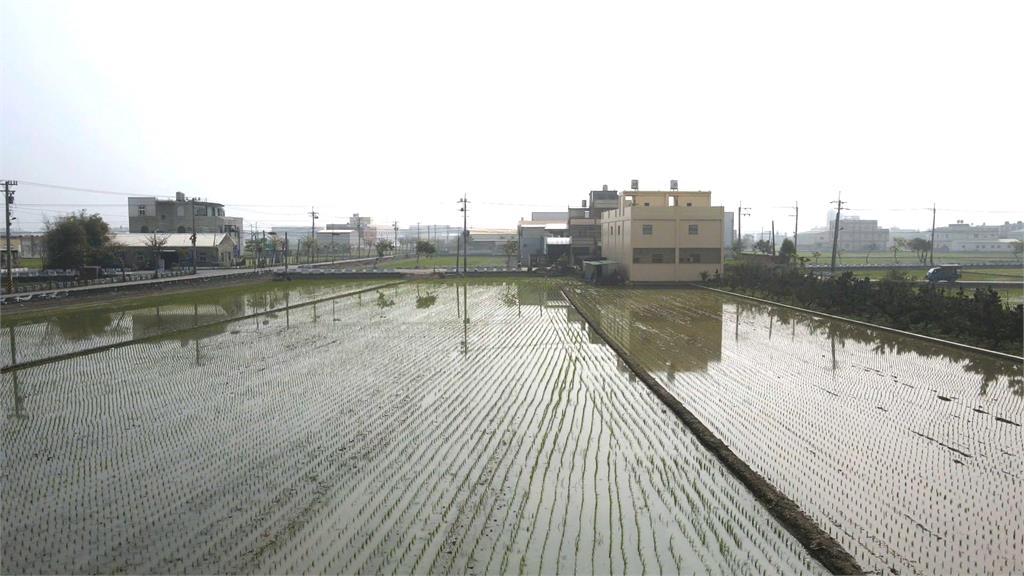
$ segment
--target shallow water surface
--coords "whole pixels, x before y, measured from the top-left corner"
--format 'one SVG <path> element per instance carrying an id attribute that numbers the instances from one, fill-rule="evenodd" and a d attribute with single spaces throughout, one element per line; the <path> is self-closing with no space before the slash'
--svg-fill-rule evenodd
<path id="1" fill-rule="evenodd" d="M 579 286 L 580 300 L 608 333 L 722 439 L 741 458 L 804 509 L 868 570 L 905 573 L 1019 573 L 1024 571 L 1021 483 L 1024 479 L 1024 374 L 1020 363 L 698 289 L 599 289 Z"/>
<path id="2" fill-rule="evenodd" d="M 203 326 L 207 328 L 203 331 L 189 331 L 182 335 L 187 344 L 199 336 L 221 333 L 227 329 L 224 321 L 260 312 L 270 312 L 291 306 L 383 283 L 379 281 L 361 280 L 326 281 L 322 280 L 298 280 L 289 282 L 279 281 L 237 286 L 231 285 L 205 290 L 173 294 L 121 299 L 115 293 L 108 304 L 72 307 L 5 318 L 0 326 L 0 356 L 3 367 L 116 343 L 147 338 Z"/>
<path id="3" fill-rule="evenodd" d="M 70 572 L 455 573 L 821 573 L 821 568 L 718 463 L 585 325 L 552 283 L 520 282 L 407 284 L 229 323 L 214 332 L 201 330 L 3 374 L 0 402 L 6 412 L 3 428 L 2 568 L 4 573 Z"/>

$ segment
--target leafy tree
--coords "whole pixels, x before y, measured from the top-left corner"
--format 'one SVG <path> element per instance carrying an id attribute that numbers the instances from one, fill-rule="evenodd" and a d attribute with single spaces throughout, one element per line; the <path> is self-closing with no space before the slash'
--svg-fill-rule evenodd
<path id="1" fill-rule="evenodd" d="M 797 253 L 796 248 L 792 241 L 788 238 L 783 240 L 782 244 L 779 250 L 778 255 L 780 261 L 787 264 L 795 261 Z"/>
<path id="2" fill-rule="evenodd" d="M 819 260 L 822 255 L 823 254 L 819 251 L 814 251 L 812 254 L 813 259 L 814 257 L 815 264 L 818 264 Z"/>
<path id="3" fill-rule="evenodd" d="M 763 254 L 767 254 L 771 252 L 771 245 L 769 241 L 763 239 L 757 241 L 754 245 L 754 249 L 759 252 Z"/>
<path id="4" fill-rule="evenodd" d="M 1022 260 L 1022 255 L 1024 255 L 1024 241 L 1018 240 L 1013 242 L 1013 252 L 1015 256 L 1018 260 Z"/>
<path id="5" fill-rule="evenodd" d="M 519 248 L 519 242 L 515 240 L 509 240 L 504 244 L 503 249 L 504 253 L 506 257 L 506 268 L 510 268 L 512 259 L 518 254 Z"/>
<path id="6" fill-rule="evenodd" d="M 739 238 L 734 241 L 733 245 L 732 250 L 734 254 L 734 257 L 738 257 L 743 251 L 745 247 L 745 241 L 741 238 Z"/>
<path id="7" fill-rule="evenodd" d="M 84 210 L 58 218 L 55 222 L 47 222 L 43 240 L 46 252 L 46 268 L 73 269 L 86 265 L 102 265 L 110 258 L 111 254 L 108 248 L 110 241 L 109 227 L 99 214 L 88 214 Z"/>
<path id="8" fill-rule="evenodd" d="M 928 255 L 932 246 L 930 241 L 918 237 L 912 239 L 907 243 L 907 247 L 914 252 L 915 252 L 920 263 L 927 263 L 928 259 Z"/>
<path id="9" fill-rule="evenodd" d="M 428 257 L 430 257 L 436 252 L 436 248 L 434 244 L 428 241 L 422 240 L 418 240 L 415 245 L 415 249 L 417 260 L 417 266 L 419 266 L 419 260 L 421 255 Z"/>
<path id="10" fill-rule="evenodd" d="M 385 254 L 393 250 L 394 246 L 391 240 L 385 239 L 381 239 L 376 242 L 374 246 L 376 250 L 378 258 L 382 258 Z"/>
<path id="11" fill-rule="evenodd" d="M 110 241 L 107 246 L 108 251 L 117 263 L 121 271 L 122 281 L 126 280 L 126 274 L 125 270 L 126 266 L 127 250 L 127 246 L 121 243 L 114 241 Z"/>

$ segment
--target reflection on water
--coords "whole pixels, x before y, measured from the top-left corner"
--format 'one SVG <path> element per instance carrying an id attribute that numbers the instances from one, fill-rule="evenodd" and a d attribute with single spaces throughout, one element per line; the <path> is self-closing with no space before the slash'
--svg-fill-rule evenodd
<path id="1" fill-rule="evenodd" d="M 711 364 L 721 362 L 723 354 L 723 338 L 729 338 L 740 355 L 750 344 L 762 348 L 782 338 L 803 345 L 812 342 L 823 342 L 827 347 L 824 357 L 828 369 L 834 372 L 839 368 L 841 351 L 851 345 L 863 347 L 877 355 L 913 355 L 951 362 L 968 373 L 979 376 L 979 393 L 985 396 L 992 385 L 1003 380 L 1015 396 L 1024 396 L 1024 364 L 951 346 L 779 307 L 697 290 L 673 290 L 598 288 L 587 287 L 580 292 L 583 300 L 596 319 L 611 335 L 633 353 L 656 362 L 649 370 L 671 374 L 683 372 L 705 372 Z"/>
<path id="2" fill-rule="evenodd" d="M 980 376 L 980 395 L 986 395 L 991 385 L 1003 378 L 1012 393 L 1017 396 L 1024 396 L 1024 364 L 925 340 L 900 335 L 882 330 L 876 330 L 850 323 L 812 315 L 784 308 L 739 299 L 735 299 L 728 306 L 734 310 L 736 336 L 744 324 L 751 325 L 777 324 L 790 329 L 789 337 L 795 341 L 798 337 L 797 327 L 801 328 L 800 334 L 816 335 L 829 340 L 832 354 L 833 371 L 836 367 L 836 347 L 845 348 L 850 342 L 870 348 L 877 355 L 891 355 L 914 354 L 928 358 L 942 359 L 957 364 L 966 371 Z M 769 339 L 773 337 L 770 329 Z"/>
<path id="3" fill-rule="evenodd" d="M 793 500 L 823 528 L 829 530 L 871 573 L 1020 573 L 1020 480 L 1022 476 L 1022 363 L 886 331 L 701 290 L 580 288 L 580 301 L 618 343 L 741 458 Z"/>
<path id="4" fill-rule="evenodd" d="M 173 332 L 175 338 L 185 345 L 199 338 L 222 334 L 226 328 L 223 321 L 260 312 L 267 312 L 363 287 L 372 283 L 361 281 L 294 281 L 290 282 L 271 282 L 241 287 L 237 286 L 187 293 L 154 296 L 123 303 L 116 301 L 97 308 L 55 310 L 49 313 L 11 318 L 5 315 L 0 333 L 8 332 L 8 339 L 18 348 L 17 362 L 25 362 L 120 342 L 153 337 Z M 4 354 L 4 367 L 15 363 L 14 355 Z M 290 314 L 285 310 L 286 323 L 290 324 Z"/>
<path id="5" fill-rule="evenodd" d="M 671 379 L 676 373 L 695 372 L 706 372 L 710 364 L 720 362 L 722 357 L 722 301 L 712 301 L 674 308 L 671 315 L 656 307 L 635 307 L 627 305 L 629 300 L 618 301 L 614 296 L 607 300 L 605 305 L 592 307 L 594 318 L 608 333 L 615 340 L 632 353 L 658 359 L 658 365 L 649 367 L 652 371 L 665 372 Z"/>

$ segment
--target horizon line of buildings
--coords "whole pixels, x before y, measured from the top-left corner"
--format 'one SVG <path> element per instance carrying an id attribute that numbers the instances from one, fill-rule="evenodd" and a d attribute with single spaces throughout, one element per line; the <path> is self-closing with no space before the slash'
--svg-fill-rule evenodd
<path id="1" fill-rule="evenodd" d="M 468 253 L 472 255 L 505 255 L 508 242 L 518 242 L 515 258 L 520 265 L 529 267 L 561 261 L 578 266 L 588 259 L 617 258 L 621 263 L 621 273 L 628 278 L 635 268 L 646 276 L 674 277 L 699 267 L 708 274 L 715 272 L 708 266 L 681 266 L 685 264 L 721 265 L 724 250 L 730 250 L 739 238 L 734 228 L 734 212 L 711 204 L 711 193 L 701 191 L 681 192 L 673 179 L 667 191 L 641 191 L 635 179 L 628 190 L 593 189 L 580 205 L 555 212 L 532 212 L 529 218 L 521 218 L 515 228 L 468 228 Z M 307 251 L 328 255 L 371 254 L 377 239 L 386 239 L 406 249 L 422 239 L 435 243 L 440 254 L 453 253 L 461 246 L 462 227 L 444 224 L 374 225 L 372 218 L 355 213 L 345 222 L 314 226 L 274 226 L 267 231 L 245 233 L 243 218 L 226 215 L 224 204 L 187 197 L 178 191 L 173 200 L 144 197 L 128 197 L 129 222 L 128 231 L 112 230 L 122 244 L 142 245 L 141 235 L 167 234 L 169 243 L 191 245 L 191 233 L 212 235 L 201 243 L 214 251 L 196 255 L 201 265 L 232 265 L 242 259 L 247 240 L 274 251 Z M 974 225 L 960 221 L 934 230 L 936 252 L 1013 252 L 1015 242 L 1024 240 L 1024 222 Z M 879 227 L 878 221 L 845 214 L 839 220 L 839 250 L 850 252 L 869 252 L 890 250 L 900 239 L 931 238 L 932 231 Z M 831 251 L 836 226 L 835 212 L 829 211 L 826 225 L 796 233 L 763 231 L 743 234 L 744 249 L 750 250 L 759 239 L 780 244 L 786 238 L 795 239 L 799 251 Z M 25 257 L 41 257 L 43 244 L 37 234 L 12 235 L 12 250 Z M 671 261 L 675 265 L 671 274 L 661 266 Z M 222 241 L 224 234 L 231 238 L 230 244 Z M 712 230 L 718 240 L 711 241 Z M 190 262 L 190 254 L 181 258 Z"/>

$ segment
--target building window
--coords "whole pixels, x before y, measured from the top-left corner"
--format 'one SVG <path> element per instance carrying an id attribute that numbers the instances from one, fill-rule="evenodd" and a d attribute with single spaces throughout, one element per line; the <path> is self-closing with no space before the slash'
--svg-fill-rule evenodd
<path id="1" fill-rule="evenodd" d="M 180 226 L 177 228 L 177 232 L 180 233 L 185 233 L 186 231 L 185 227 L 184 226 Z"/>
<path id="2" fill-rule="evenodd" d="M 678 205 L 678 198 L 675 196 L 670 196 L 668 199 L 668 206 L 670 207 L 674 207 Z"/>
<path id="3" fill-rule="evenodd" d="M 145 216 L 146 214 L 145 206 L 143 205 L 139 205 L 138 208 L 138 215 L 141 216 Z"/>
<path id="4" fill-rule="evenodd" d="M 692 224 L 688 225 L 688 234 L 691 235 L 697 235 L 699 232 L 699 228 L 697 224 Z"/>
<path id="5" fill-rule="evenodd" d="M 683 249 L 681 248 L 679 252 L 679 263 L 686 263 L 720 264 L 721 260 L 721 251 L 717 248 L 689 248 Z"/>
<path id="6" fill-rule="evenodd" d="M 651 224 L 643 224 L 642 227 L 642 234 L 645 235 L 652 235 L 653 233 L 653 225 Z"/>
<path id="7" fill-rule="evenodd" d="M 692 207 L 692 202 L 687 202 L 686 205 L 688 207 Z"/>
<path id="8" fill-rule="evenodd" d="M 140 228 L 140 232 L 143 233 L 148 233 L 149 231 L 148 226 L 143 226 Z"/>
<path id="9" fill-rule="evenodd" d="M 638 264 L 660 264 L 673 263 L 675 256 L 675 248 L 633 248 L 633 263 Z"/>

